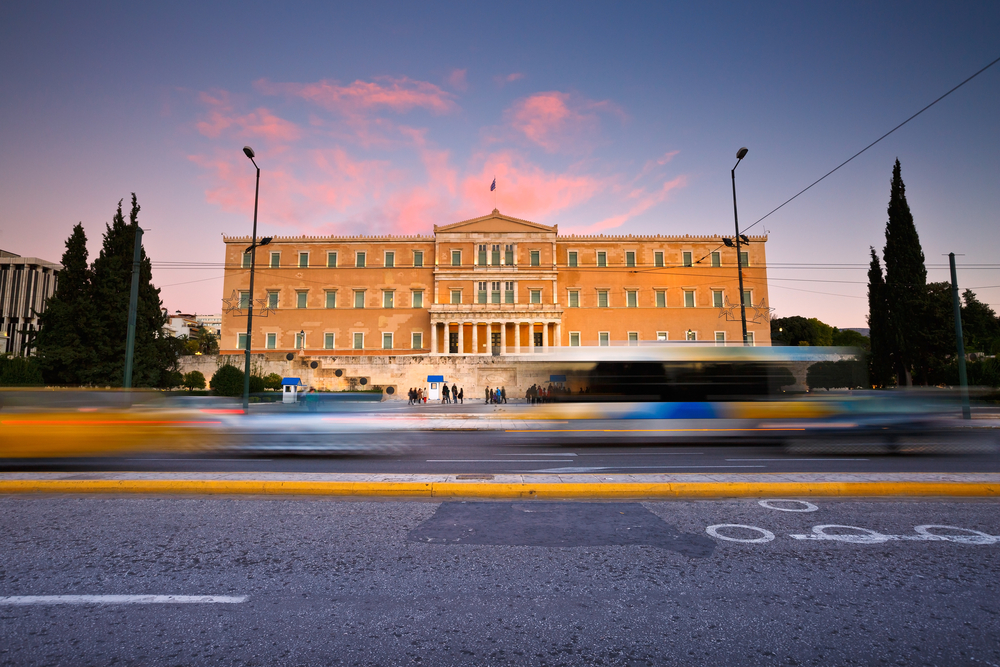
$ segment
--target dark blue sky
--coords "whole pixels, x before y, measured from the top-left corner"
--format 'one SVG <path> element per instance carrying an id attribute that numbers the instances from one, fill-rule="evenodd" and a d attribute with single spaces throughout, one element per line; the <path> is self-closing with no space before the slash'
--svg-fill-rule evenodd
<path id="1" fill-rule="evenodd" d="M 741 220 L 747 225 L 1000 54 L 1000 3 L 839 3 L 774 3 L 736 8 L 720 3 L 677 8 L 663 4 L 466 4 L 365 3 L 348 9 L 321 4 L 170 4 L 150 9 L 140 4 L 4 6 L 0 11 L 0 198 L 0 248 L 57 260 L 73 223 L 83 221 L 95 252 L 117 200 L 137 191 L 153 261 L 221 262 L 221 235 L 249 232 L 253 171 L 239 150 L 246 142 L 256 147 L 262 168 L 261 229 L 267 233 L 418 232 L 490 211 L 489 181 L 497 175 L 499 209 L 570 232 L 708 234 L 733 232 L 729 173 L 740 145 L 751 150 L 738 171 Z M 769 232 L 770 296 L 778 315 L 816 316 L 837 326 L 864 326 L 867 246 L 881 248 L 892 163 L 898 157 L 933 280 L 946 279 L 944 252 L 964 253 L 963 263 L 995 263 L 998 224 L 1000 69 L 997 65 L 752 230 Z M 216 268 L 169 270 L 160 264 L 153 275 L 170 310 L 217 312 L 221 286 Z M 959 277 L 995 307 L 1000 301 L 999 269 L 967 269 Z M 818 270 L 815 264 L 855 264 L 857 269 Z"/>

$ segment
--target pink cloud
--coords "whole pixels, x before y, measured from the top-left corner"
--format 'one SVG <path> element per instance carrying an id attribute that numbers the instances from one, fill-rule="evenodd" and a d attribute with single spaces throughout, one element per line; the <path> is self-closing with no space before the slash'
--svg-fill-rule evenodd
<path id="1" fill-rule="evenodd" d="M 648 193 L 643 189 L 637 189 L 630 192 L 628 198 L 634 201 L 628 210 L 583 227 L 568 227 L 565 232 L 579 234 L 596 234 L 610 229 L 619 227 L 630 219 L 645 212 L 654 206 L 666 200 L 670 193 L 675 189 L 686 186 L 687 182 L 686 176 L 682 175 L 664 183 L 656 192 Z"/>
<path id="2" fill-rule="evenodd" d="M 508 83 L 511 83 L 524 78 L 524 74 L 519 72 L 515 72 L 507 75 L 498 75 L 494 77 L 494 81 L 497 85 L 501 87 Z"/>
<path id="3" fill-rule="evenodd" d="M 508 124 L 531 141 L 551 153 L 564 151 L 575 152 L 590 147 L 599 130 L 598 111 L 608 111 L 621 114 L 619 107 L 607 101 L 591 101 L 558 91 L 550 91 L 535 94 L 517 101 L 504 113 Z"/>
<path id="4" fill-rule="evenodd" d="M 456 90 L 465 91 L 468 87 L 466 76 L 467 74 L 467 69 L 454 69 L 449 75 L 447 81 L 450 86 Z"/>
<path id="5" fill-rule="evenodd" d="M 398 113 L 405 113 L 417 108 L 423 108 L 435 114 L 446 114 L 457 110 L 454 95 L 429 82 L 412 80 L 408 78 L 377 77 L 373 82 L 367 82 L 358 80 L 347 86 L 341 86 L 336 80 L 324 80 L 314 83 L 275 83 L 262 79 L 253 84 L 260 93 L 268 95 L 283 95 L 304 99 L 328 110 L 348 115 L 366 114 L 381 109 L 386 109 Z"/>

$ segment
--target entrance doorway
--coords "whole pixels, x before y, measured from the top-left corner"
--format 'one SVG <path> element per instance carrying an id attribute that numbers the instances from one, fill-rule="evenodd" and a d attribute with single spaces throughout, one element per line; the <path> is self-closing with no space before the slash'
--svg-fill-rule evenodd
<path id="1" fill-rule="evenodd" d="M 459 352 L 458 348 L 459 334 L 456 332 L 449 332 L 449 353 L 453 354 L 457 354 Z"/>
<path id="2" fill-rule="evenodd" d="M 536 351 L 541 349 L 543 346 L 543 332 L 533 332 L 534 340 L 534 346 L 536 349 Z"/>
<path id="3" fill-rule="evenodd" d="M 491 340 L 492 356 L 500 356 L 501 340 L 501 334 L 498 332 L 491 332 Z"/>

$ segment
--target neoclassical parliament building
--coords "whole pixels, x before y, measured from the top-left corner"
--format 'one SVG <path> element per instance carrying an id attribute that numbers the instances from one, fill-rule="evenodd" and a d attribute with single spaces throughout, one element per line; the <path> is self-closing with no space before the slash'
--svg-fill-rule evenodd
<path id="1" fill-rule="evenodd" d="M 434 228 L 432 236 L 393 236 L 279 237 L 256 249 L 252 351 L 322 355 L 520 355 L 547 352 L 553 347 L 639 344 L 646 341 L 700 341 L 711 344 L 738 344 L 742 340 L 736 251 L 719 236 L 560 236 L 557 228 L 511 217 L 494 210 L 490 215 Z M 227 237 L 221 346 L 223 354 L 245 350 L 250 274 L 249 237 Z M 770 346 L 765 250 L 766 237 L 759 236 L 743 247 L 744 289 L 750 343 Z"/>

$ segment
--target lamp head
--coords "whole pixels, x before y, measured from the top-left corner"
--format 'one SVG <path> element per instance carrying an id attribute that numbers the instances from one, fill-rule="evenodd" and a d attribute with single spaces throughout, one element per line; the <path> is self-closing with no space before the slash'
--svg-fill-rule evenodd
<path id="1" fill-rule="evenodd" d="M 263 237 L 258 244 L 258 246 L 265 246 L 269 244 L 272 241 L 273 237 Z"/>
<path id="2" fill-rule="evenodd" d="M 747 147 L 743 147 L 738 150 L 736 157 L 739 159 L 737 160 L 741 160 L 747 155 L 748 151 Z M 244 150 L 247 151 L 246 147 Z"/>
<path id="3" fill-rule="evenodd" d="M 726 247 L 735 247 L 733 242 L 732 239 L 728 238 L 723 238 L 723 242 Z"/>
<path id="4" fill-rule="evenodd" d="M 249 146 L 244 146 L 243 151 L 248 158 L 252 159 L 255 157 L 255 153 L 253 149 Z M 745 153 L 745 151 L 747 149 L 743 149 Z"/>
<path id="5" fill-rule="evenodd" d="M 747 236 L 742 234 L 739 234 L 740 238 L 744 244 L 750 244 L 750 242 Z"/>

